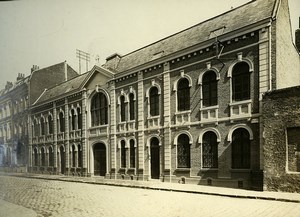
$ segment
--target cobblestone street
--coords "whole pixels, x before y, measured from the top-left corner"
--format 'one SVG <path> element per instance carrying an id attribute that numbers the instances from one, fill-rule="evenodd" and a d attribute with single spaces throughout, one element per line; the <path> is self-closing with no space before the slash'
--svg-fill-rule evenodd
<path id="1" fill-rule="evenodd" d="M 119 216 L 164 216 L 168 217 L 187 216 L 249 216 L 271 216 L 286 216 L 284 217 L 300 216 L 300 204 L 298 203 L 272 201 L 253 199 L 243 199 L 213 196 L 186 193 L 149 190 L 130 188 L 88 184 L 82 183 L 74 183 L 59 181 L 41 180 L 18 177 L 4 176 L 0 176 L 0 199 L 34 210 L 40 216 Z"/>

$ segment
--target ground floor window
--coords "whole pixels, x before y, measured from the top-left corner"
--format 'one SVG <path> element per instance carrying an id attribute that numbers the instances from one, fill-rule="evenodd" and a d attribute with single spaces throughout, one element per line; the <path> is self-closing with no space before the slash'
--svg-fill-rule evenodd
<path id="1" fill-rule="evenodd" d="M 288 170 L 294 172 L 300 172 L 300 127 L 295 127 L 291 128 L 287 128 L 287 146 L 288 164 Z"/>
<path id="2" fill-rule="evenodd" d="M 250 142 L 249 133 L 246 129 L 242 128 L 241 128 L 234 130 L 232 137 L 232 168 L 235 169 L 250 169 Z"/>
<path id="3" fill-rule="evenodd" d="M 202 166 L 204 168 L 217 168 L 218 166 L 218 148 L 217 137 L 215 133 L 213 132 L 206 132 L 203 136 L 202 158 L 203 163 Z"/>
<path id="4" fill-rule="evenodd" d="M 178 137 L 177 150 L 177 160 L 178 164 L 177 167 L 180 168 L 190 168 L 190 143 L 189 138 L 186 134 L 182 134 Z"/>

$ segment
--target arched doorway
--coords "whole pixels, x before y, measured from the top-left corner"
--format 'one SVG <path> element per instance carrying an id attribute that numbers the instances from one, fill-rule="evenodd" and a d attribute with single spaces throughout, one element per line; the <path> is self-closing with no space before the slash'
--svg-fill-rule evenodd
<path id="1" fill-rule="evenodd" d="M 62 146 L 60 146 L 60 164 L 61 162 L 60 167 L 61 167 L 60 170 L 61 174 L 65 174 L 65 154 L 64 147 Z"/>
<path id="2" fill-rule="evenodd" d="M 106 172 L 106 148 L 105 144 L 101 143 L 96 143 L 98 144 L 95 144 L 93 149 L 94 161 L 94 175 L 101 176 L 105 176 Z"/>
<path id="3" fill-rule="evenodd" d="M 159 179 L 160 173 L 160 155 L 159 144 L 159 140 L 155 137 L 151 139 L 150 143 L 150 147 L 151 165 L 151 178 L 154 179 Z"/>

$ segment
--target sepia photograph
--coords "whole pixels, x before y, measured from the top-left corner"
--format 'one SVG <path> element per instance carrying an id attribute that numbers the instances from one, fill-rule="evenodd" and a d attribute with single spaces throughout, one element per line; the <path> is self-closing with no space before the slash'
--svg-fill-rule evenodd
<path id="1" fill-rule="evenodd" d="M 96 0 L 77 1 L 65 0 L 0 0 L 0 217 L 128 217 L 188 217 L 192 216 L 215 217 L 300 217 L 300 0 L 118 0 L 114 1 Z"/>

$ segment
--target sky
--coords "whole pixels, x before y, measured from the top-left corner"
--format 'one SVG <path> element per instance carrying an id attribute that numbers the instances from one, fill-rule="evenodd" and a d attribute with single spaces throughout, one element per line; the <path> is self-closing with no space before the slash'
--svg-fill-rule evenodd
<path id="1" fill-rule="evenodd" d="M 26 76 L 30 75 L 32 66 L 37 65 L 41 68 L 47 67 L 65 61 L 75 70 L 79 72 L 79 61 L 76 57 L 76 48 L 90 54 L 89 70 L 97 63 L 96 59 L 99 55 L 99 63 L 104 65 L 106 57 L 116 53 L 124 55 L 210 18 L 250 1 L 250 0 L 145 0 L 84 0 L 23 0 L 21 1 L 0 1 L 0 89 L 4 88 L 7 81 L 15 81 L 18 73 L 22 73 Z M 295 30 L 299 28 L 300 0 L 289 0 L 293 36 Z M 85 62 L 82 61 L 81 72 L 87 72 Z"/>

